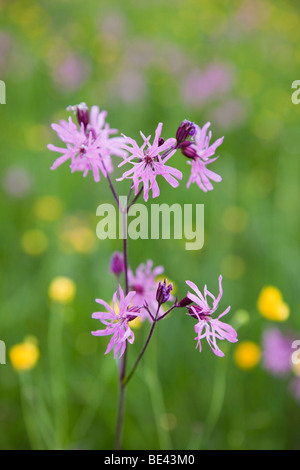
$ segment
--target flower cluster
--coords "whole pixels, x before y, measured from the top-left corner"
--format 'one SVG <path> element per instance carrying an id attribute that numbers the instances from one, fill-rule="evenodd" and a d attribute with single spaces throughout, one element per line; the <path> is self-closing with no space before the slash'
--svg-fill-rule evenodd
<path id="1" fill-rule="evenodd" d="M 126 152 L 120 147 L 124 139 L 121 137 L 110 137 L 118 132 L 116 129 L 111 129 L 105 121 L 107 115 L 106 111 L 100 111 L 97 106 L 93 106 L 90 113 L 86 103 L 81 103 L 80 105 L 68 107 L 67 110 L 76 112 L 78 126 L 73 122 L 71 116 L 67 121 L 61 120 L 59 124 L 52 124 L 52 127 L 56 132 L 59 138 L 66 144 L 66 148 L 62 148 L 49 144 L 48 149 L 62 154 L 52 165 L 51 170 L 55 169 L 69 159 L 72 173 L 76 171 L 82 171 L 84 178 L 90 169 L 97 183 L 100 179 L 100 171 L 105 178 L 109 172 L 113 172 L 113 166 L 111 156 L 126 157 Z"/>
<path id="2" fill-rule="evenodd" d="M 122 159 L 116 163 L 119 168 L 130 165 L 116 181 L 130 180 L 131 184 L 127 200 L 129 204 L 126 211 L 141 194 L 146 202 L 151 194 L 154 199 L 160 195 L 159 177 L 163 178 L 174 188 L 178 187 L 183 176 L 180 170 L 168 164 L 177 151 L 181 152 L 191 167 L 191 173 L 186 187 L 194 183 L 205 192 L 213 189 L 212 182 L 220 182 L 222 178 L 207 167 L 218 158 L 214 156 L 217 149 L 223 142 L 224 136 L 211 143 L 212 135 L 209 122 L 202 127 L 188 120 L 183 120 L 177 129 L 175 137 L 164 139 L 162 135 L 163 123 L 158 123 L 153 140 L 140 131 L 142 140 L 140 144 L 132 138 L 123 134 L 117 135 L 117 129 L 112 129 L 106 121 L 107 113 L 94 106 L 89 109 L 86 103 L 67 107 L 68 112 L 74 112 L 78 123 L 74 123 L 70 115 L 68 121 L 62 120 L 57 124 L 52 124 L 53 129 L 64 144 L 65 148 L 48 145 L 49 149 L 61 154 L 52 165 L 51 169 L 55 169 L 66 161 L 70 162 L 71 171 L 82 171 L 84 178 L 91 169 L 95 182 L 100 181 L 100 174 L 107 178 L 115 200 L 122 213 L 124 212 L 110 176 L 114 168 L 112 156 Z M 179 308 L 186 308 L 188 316 L 195 318 L 196 346 L 201 351 L 201 340 L 205 338 L 216 356 L 224 356 L 216 340 L 226 340 L 232 343 L 237 342 L 237 334 L 233 327 L 219 320 L 229 312 L 230 306 L 217 317 L 213 318 L 222 296 L 222 276 L 219 277 L 219 293 L 217 297 L 210 293 L 205 285 L 203 295 L 193 282 L 185 281 L 195 293 L 188 292 L 180 302 L 172 296 L 173 284 L 164 279 L 161 283 L 157 279 L 164 271 L 162 266 L 153 267 L 153 261 L 149 260 L 144 264 L 140 264 L 134 273 L 128 264 L 126 248 L 123 253 L 115 252 L 111 259 L 110 271 L 117 277 L 118 288 L 113 297 L 111 305 L 101 299 L 95 300 L 106 308 L 106 312 L 94 312 L 92 317 L 98 319 L 106 328 L 92 332 L 96 336 L 112 335 L 107 347 L 106 354 L 114 348 L 114 357 L 121 357 L 125 352 L 127 343 L 134 343 L 134 334 L 131 328 L 136 320 L 142 321 L 149 319 L 151 326 L 150 337 L 157 322 L 163 319 L 173 310 Z M 125 294 L 118 282 L 124 273 Z M 173 305 L 168 309 L 164 307 L 167 302 Z M 130 203 L 132 189 L 135 197 Z M 208 304 L 209 297 L 212 302 L 212 306 Z"/>
<path id="3" fill-rule="evenodd" d="M 174 300 L 171 294 L 173 287 L 172 283 L 167 284 L 166 278 L 163 282 L 158 282 L 154 279 L 163 271 L 163 267 L 157 267 L 152 270 L 153 262 L 149 259 L 146 264 L 142 264 L 137 268 L 135 277 L 130 269 L 130 286 L 131 290 L 125 298 L 120 285 L 119 290 L 120 303 L 117 297 L 117 293 L 114 294 L 112 307 L 99 298 L 95 300 L 106 307 L 109 313 L 97 312 L 93 313 L 93 318 L 99 319 L 107 328 L 92 333 L 98 336 L 113 334 L 106 353 L 115 346 L 115 356 L 120 349 L 120 356 L 124 353 L 127 341 L 132 344 L 134 340 L 134 335 L 128 324 L 138 316 L 143 320 L 147 318 L 152 322 L 158 321 L 175 308 L 187 308 L 188 316 L 195 318 L 197 322 L 195 327 L 197 346 L 201 352 L 201 340 L 205 338 L 215 355 L 222 357 L 224 354 L 217 345 L 217 340 L 226 340 L 232 343 L 237 342 L 237 333 L 231 326 L 219 320 L 229 312 L 230 306 L 216 318 L 211 317 L 217 309 L 223 293 L 222 288 L 222 276 L 219 277 L 219 293 L 217 298 L 209 292 L 205 284 L 203 296 L 198 287 L 192 281 L 186 281 L 187 285 L 196 293 L 187 292 L 187 296 L 178 303 L 177 298 L 172 307 L 165 313 L 159 315 L 160 308 L 163 303 Z M 212 307 L 208 306 L 208 297 L 212 298 Z"/>
<path id="4" fill-rule="evenodd" d="M 154 199 L 161 194 L 156 177 L 162 176 L 173 188 L 177 188 L 182 177 L 182 172 L 167 163 L 178 149 L 188 159 L 187 163 L 191 166 L 191 173 L 187 184 L 187 188 L 194 182 L 205 192 L 214 189 L 211 181 L 218 182 L 222 180 L 221 176 L 206 167 L 214 162 L 218 157 L 213 157 L 218 147 L 222 144 L 224 137 L 218 139 L 212 144 L 210 143 L 212 135 L 211 131 L 207 133 L 210 123 L 206 123 L 202 128 L 188 120 L 183 120 L 176 132 L 176 138 L 165 139 L 161 136 L 163 124 L 159 123 L 156 129 L 154 138 L 151 144 L 151 135 L 146 137 L 141 131 L 142 142 L 141 146 L 133 139 L 124 135 L 114 136 L 118 131 L 110 128 L 109 124 L 105 122 L 107 114 L 105 110 L 100 112 L 98 106 L 92 106 L 91 111 L 84 102 L 75 106 L 69 106 L 66 110 L 76 112 L 77 124 L 73 122 L 70 116 L 68 121 L 61 120 L 59 124 L 51 124 L 59 137 L 66 145 L 66 149 L 49 144 L 48 149 L 63 154 L 53 162 L 51 169 L 55 169 L 69 159 L 71 171 L 82 171 L 85 177 L 90 169 L 97 183 L 100 179 L 100 172 L 106 178 L 113 170 L 112 156 L 116 156 L 122 159 L 118 166 L 131 165 L 116 181 L 127 179 L 131 180 L 135 195 L 139 194 L 140 184 L 144 199 L 148 201 L 150 190 Z"/>

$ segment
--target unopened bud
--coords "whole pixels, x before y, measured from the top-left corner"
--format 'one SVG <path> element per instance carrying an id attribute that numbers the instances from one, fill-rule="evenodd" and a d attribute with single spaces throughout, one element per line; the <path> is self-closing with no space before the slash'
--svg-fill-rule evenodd
<path id="1" fill-rule="evenodd" d="M 111 272 L 118 276 L 123 272 L 124 272 L 124 261 L 123 254 L 119 252 L 115 252 L 112 257 L 111 259 L 110 268 Z"/>
<path id="2" fill-rule="evenodd" d="M 185 141 L 176 147 L 179 148 L 184 156 L 188 157 L 186 158 L 194 159 L 197 157 L 197 153 L 193 146 L 193 142 L 189 141 Z"/>
<path id="3" fill-rule="evenodd" d="M 89 123 L 89 111 L 88 107 L 86 103 L 83 102 L 78 105 L 73 106 L 69 106 L 67 109 L 68 111 L 72 111 L 76 112 L 77 119 L 80 126 L 83 124 L 85 130 Z"/>
<path id="4" fill-rule="evenodd" d="M 177 305 L 180 307 L 182 307 L 182 308 L 187 306 L 191 304 L 192 302 L 193 304 L 192 300 L 187 297 L 183 298 Z"/>
<path id="5" fill-rule="evenodd" d="M 183 142 L 190 136 L 192 136 L 195 134 L 196 130 L 195 124 L 193 122 L 186 120 L 184 120 L 181 124 L 177 130 L 176 134 L 177 146 L 178 146 Z"/>
<path id="6" fill-rule="evenodd" d="M 156 294 L 156 299 L 159 304 L 160 305 L 168 301 L 170 296 L 170 294 L 173 288 L 173 286 L 171 283 L 167 285 L 167 283 L 166 278 L 163 283 L 159 282 L 159 283 Z"/>

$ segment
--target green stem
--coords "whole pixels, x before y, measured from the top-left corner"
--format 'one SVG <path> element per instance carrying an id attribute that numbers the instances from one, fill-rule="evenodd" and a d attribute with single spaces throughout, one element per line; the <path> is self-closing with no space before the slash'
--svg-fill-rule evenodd
<path id="1" fill-rule="evenodd" d="M 204 430 L 204 435 L 202 441 L 200 444 L 199 448 L 206 448 L 211 435 L 216 425 L 222 410 L 223 405 L 225 396 L 226 386 L 226 378 L 227 372 L 228 358 L 224 358 L 222 361 L 218 360 L 215 368 L 213 388 L 212 397 L 208 414 Z"/>
<path id="2" fill-rule="evenodd" d="M 32 450 L 42 450 L 43 448 L 42 440 L 34 419 L 34 415 L 31 405 L 30 407 L 31 398 L 33 387 L 31 382 L 30 371 L 24 371 L 19 373 L 20 385 L 20 390 L 21 404 L 23 416 L 30 444 Z"/>
<path id="3" fill-rule="evenodd" d="M 65 373 L 63 365 L 63 357 L 64 359 L 62 344 L 63 346 L 62 336 L 65 310 L 63 305 L 59 304 L 53 303 L 50 310 L 50 314 L 48 336 L 48 348 L 50 368 L 50 383 L 52 395 L 55 429 L 55 442 L 58 449 L 64 448 L 66 444 L 68 420 L 68 403 L 65 382 Z"/>

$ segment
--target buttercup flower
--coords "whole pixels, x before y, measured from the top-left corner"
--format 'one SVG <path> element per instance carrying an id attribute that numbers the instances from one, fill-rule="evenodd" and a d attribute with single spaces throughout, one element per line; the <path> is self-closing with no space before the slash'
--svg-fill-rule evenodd
<path id="1" fill-rule="evenodd" d="M 222 277 L 220 274 L 219 279 L 219 293 L 216 299 L 208 290 L 206 284 L 204 288 L 204 296 L 199 290 L 197 286 L 192 281 L 186 281 L 187 285 L 193 289 L 196 294 L 188 292 L 187 296 L 194 304 L 187 307 L 190 316 L 191 316 L 199 321 L 195 326 L 196 338 L 197 342 L 196 349 L 198 346 L 201 353 L 201 340 L 205 338 L 209 344 L 214 354 L 220 357 L 224 357 L 224 354 L 217 345 L 216 340 L 226 340 L 232 343 L 237 342 L 237 332 L 229 325 L 219 320 L 219 319 L 227 314 L 231 308 L 230 306 L 214 320 L 212 317 L 213 313 L 217 310 L 219 303 L 223 293 L 222 286 Z M 212 308 L 208 304 L 207 295 L 212 299 L 213 303 Z"/>
<path id="2" fill-rule="evenodd" d="M 140 315 L 139 311 L 140 307 L 135 307 L 131 305 L 132 300 L 135 295 L 134 291 L 131 292 L 125 297 L 121 286 L 119 286 L 119 299 L 116 291 L 113 297 L 112 307 L 106 302 L 101 299 L 96 299 L 96 302 L 102 305 L 106 308 L 107 312 L 95 312 L 92 314 L 92 318 L 99 319 L 107 327 L 103 330 L 92 331 L 93 336 L 101 336 L 112 335 L 107 348 L 105 354 L 109 353 L 114 346 L 114 358 L 116 358 L 118 353 L 120 358 L 124 354 L 127 340 L 131 345 L 134 341 L 134 334 L 128 324 L 130 322 Z"/>
<path id="3" fill-rule="evenodd" d="M 282 295 L 278 288 L 271 286 L 267 286 L 262 289 L 259 296 L 257 305 L 258 309 L 262 316 L 270 320 L 277 321 L 281 322 L 286 320 L 289 316 L 290 312 L 289 307 L 283 300 Z"/>
<path id="4" fill-rule="evenodd" d="M 51 144 L 48 145 L 48 149 L 62 154 L 52 165 L 51 170 L 55 169 L 67 160 L 71 161 L 70 166 L 72 173 L 75 171 L 82 171 L 84 178 L 91 169 L 96 182 L 100 181 L 100 171 L 106 177 L 108 172 L 113 172 L 113 167 L 111 159 L 111 155 L 115 155 L 121 157 L 126 157 L 127 153 L 121 149 L 121 144 L 124 140 L 123 137 L 109 137 L 113 134 L 117 133 L 117 129 L 110 129 L 108 124 L 105 122 L 107 111 L 99 111 L 98 106 L 93 106 L 90 113 L 86 103 L 81 103 L 80 105 L 68 107 L 67 110 L 76 112 L 79 128 L 73 122 L 70 116 L 68 121 L 61 120 L 59 124 L 52 124 L 52 128 L 56 131 L 59 138 L 65 143 L 67 148 L 57 147 Z"/>
<path id="5" fill-rule="evenodd" d="M 178 170 L 165 164 L 168 159 L 175 153 L 175 149 L 176 139 L 171 138 L 164 141 L 161 137 L 163 123 L 159 123 L 155 133 L 153 144 L 150 144 L 151 135 L 146 138 L 142 132 L 140 132 L 144 142 L 140 148 L 136 141 L 128 137 L 124 136 L 126 143 L 121 146 L 132 155 L 120 162 L 119 167 L 130 162 L 133 166 L 130 170 L 126 171 L 121 178 L 116 180 L 119 181 L 126 179 L 132 179 L 135 192 L 136 196 L 141 182 L 144 186 L 144 200 L 147 201 L 149 196 L 149 190 L 152 190 L 152 194 L 153 198 L 158 197 L 160 192 L 156 179 L 159 175 L 163 176 L 170 185 L 175 188 L 180 184 L 176 179 L 182 180 L 182 173 Z M 162 151 L 166 154 L 161 155 Z M 135 159 L 139 161 L 132 161 Z"/>
<path id="6" fill-rule="evenodd" d="M 190 159 L 187 163 L 191 165 L 191 174 L 187 184 L 187 188 L 194 182 L 205 192 L 213 190 L 213 186 L 210 180 L 217 182 L 222 180 L 221 176 L 208 169 L 207 166 L 215 161 L 219 157 L 211 158 L 215 153 L 216 149 L 222 144 L 224 137 L 217 140 L 214 144 L 210 145 L 212 134 L 210 130 L 207 136 L 207 131 L 211 123 L 207 122 L 202 129 L 198 126 L 196 126 L 196 130 L 194 138 L 194 142 L 188 141 L 184 142 L 179 146 L 183 154 Z"/>
<path id="7" fill-rule="evenodd" d="M 136 294 L 132 301 L 134 306 L 143 306 L 146 301 L 151 311 L 151 309 L 155 312 L 157 308 L 157 302 L 156 297 L 157 287 L 156 277 L 161 274 L 164 270 L 163 266 L 158 266 L 153 269 L 153 260 L 148 260 L 146 264 L 140 264 L 136 270 L 135 275 L 130 268 L 128 271 L 128 281 L 130 289 L 134 290 Z M 144 308 L 141 313 L 143 318 L 149 318 L 149 316 Z"/>
<path id="8" fill-rule="evenodd" d="M 258 345 L 252 341 L 244 341 L 237 346 L 234 352 L 234 360 L 238 367 L 244 370 L 248 370 L 254 368 L 258 364 L 261 354 L 260 349 Z"/>
<path id="9" fill-rule="evenodd" d="M 34 368 L 39 358 L 40 354 L 39 350 L 37 346 L 36 341 L 31 341 L 33 339 L 29 338 L 20 343 L 15 345 L 10 349 L 9 354 L 11 362 L 15 370 L 20 371 L 30 370 L 30 369 Z"/>
<path id="10" fill-rule="evenodd" d="M 67 277 L 63 276 L 56 276 L 51 282 L 49 286 L 48 292 L 50 299 L 62 304 L 66 304 L 72 302 L 75 296 L 76 292 L 76 286 L 73 280 Z"/>

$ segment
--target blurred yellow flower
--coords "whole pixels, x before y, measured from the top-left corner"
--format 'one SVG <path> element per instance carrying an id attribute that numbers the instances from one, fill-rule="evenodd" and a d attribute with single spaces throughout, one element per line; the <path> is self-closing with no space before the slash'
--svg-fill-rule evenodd
<path id="1" fill-rule="evenodd" d="M 262 316 L 270 320 L 277 321 L 285 321 L 289 316 L 290 312 L 289 307 L 283 300 L 282 295 L 278 288 L 271 286 L 265 286 L 262 290 L 259 296 L 257 305 L 258 309 Z"/>
<path id="2" fill-rule="evenodd" d="M 41 255 L 48 247 L 48 239 L 46 235 L 42 230 L 36 229 L 31 229 L 24 233 L 21 240 L 21 245 L 24 251 L 28 254 L 35 256 Z"/>
<path id="3" fill-rule="evenodd" d="M 246 267 L 245 268 L 245 263 L 243 258 L 237 255 L 231 254 L 229 254 L 222 259 L 221 264 L 221 271 L 226 278 L 232 280 L 238 280 L 244 275 Z"/>
<path id="4" fill-rule="evenodd" d="M 62 243 L 62 249 L 66 252 L 77 252 L 85 254 L 90 253 L 95 251 L 97 247 L 97 239 L 94 231 L 90 228 L 88 219 L 85 217 L 70 216 L 65 219 L 63 229 L 60 235 L 60 239 Z"/>
<path id="5" fill-rule="evenodd" d="M 178 423 L 177 417 L 174 414 L 170 413 L 166 413 L 160 416 L 160 425 L 164 430 L 169 431 L 175 429 Z"/>
<path id="6" fill-rule="evenodd" d="M 48 294 L 51 299 L 57 302 L 62 303 L 70 303 L 74 299 L 76 291 L 76 286 L 73 280 L 67 277 L 62 276 L 58 276 L 53 279 L 49 286 Z"/>
<path id="7" fill-rule="evenodd" d="M 143 324 L 143 322 L 140 317 L 136 317 L 135 319 L 129 322 L 128 323 L 129 327 L 135 329 L 140 329 Z"/>
<path id="8" fill-rule="evenodd" d="M 54 196 L 49 195 L 39 198 L 34 205 L 34 211 L 36 215 L 39 219 L 47 221 L 51 221 L 59 219 L 62 213 L 63 205 L 61 200 Z"/>
<path id="9" fill-rule="evenodd" d="M 251 341 L 244 341 L 239 344 L 235 349 L 234 354 L 234 359 L 237 366 L 242 369 L 247 370 L 254 368 L 258 363 L 260 359 L 260 350 L 259 346 L 255 343 Z"/>
<path id="10" fill-rule="evenodd" d="M 24 342 L 17 344 L 10 349 L 9 354 L 10 360 L 15 370 L 19 371 L 23 371 L 32 369 L 36 364 L 39 358 L 40 354 L 39 350 L 37 346 L 36 341 L 33 341 L 29 338 L 24 340 Z"/>
<path id="11" fill-rule="evenodd" d="M 49 131 L 49 127 L 44 125 L 40 125 L 31 126 L 27 131 L 25 134 L 26 143 L 28 148 L 35 151 L 40 152 L 44 150 L 45 145 L 45 141 L 49 141 L 51 134 Z"/>
<path id="12" fill-rule="evenodd" d="M 229 232 L 236 233 L 240 233 L 245 230 L 249 222 L 249 216 L 247 212 L 243 207 L 235 206 L 228 206 L 223 215 L 222 220 L 224 226 Z"/>

